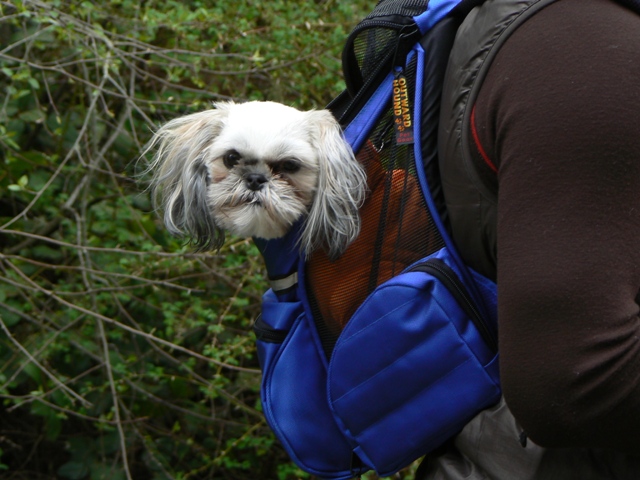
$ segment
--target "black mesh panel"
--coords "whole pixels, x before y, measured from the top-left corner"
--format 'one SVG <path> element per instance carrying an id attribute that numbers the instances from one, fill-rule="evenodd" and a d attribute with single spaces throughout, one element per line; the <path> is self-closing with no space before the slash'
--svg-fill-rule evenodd
<path id="1" fill-rule="evenodd" d="M 356 157 L 367 169 L 369 191 L 367 199 L 361 210 L 362 230 L 358 238 L 338 260 L 330 261 L 324 252 L 319 251 L 313 254 L 307 263 L 307 284 L 319 330 L 324 338 L 325 349 L 329 355 L 338 334 L 358 307 L 377 286 L 403 271 L 407 266 L 441 248 L 444 244 L 430 216 L 416 175 L 413 145 L 398 145 L 395 139 L 394 118 L 391 99 L 388 106 Z M 409 65 L 405 72 L 409 88 L 409 98 L 414 98 L 415 84 L 415 65 Z"/>

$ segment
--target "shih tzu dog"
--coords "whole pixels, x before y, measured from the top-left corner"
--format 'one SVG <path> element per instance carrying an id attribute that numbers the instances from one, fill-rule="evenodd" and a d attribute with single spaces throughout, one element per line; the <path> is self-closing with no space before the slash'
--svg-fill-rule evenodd
<path id="1" fill-rule="evenodd" d="M 366 175 L 342 135 L 339 126 L 329 111 L 301 111 L 275 102 L 255 102 L 241 103 L 225 102 L 216 104 L 215 108 L 169 121 L 156 132 L 144 152 L 155 151 L 147 170 L 152 175 L 151 186 L 154 200 L 164 213 L 164 223 L 172 234 L 189 238 L 198 250 L 219 249 L 223 243 L 225 231 L 238 235 L 272 239 L 284 236 L 293 224 L 302 220 L 299 245 L 306 254 L 323 247 L 331 258 L 339 256 L 358 235 L 360 228 L 358 210 L 365 198 L 366 188 Z"/>

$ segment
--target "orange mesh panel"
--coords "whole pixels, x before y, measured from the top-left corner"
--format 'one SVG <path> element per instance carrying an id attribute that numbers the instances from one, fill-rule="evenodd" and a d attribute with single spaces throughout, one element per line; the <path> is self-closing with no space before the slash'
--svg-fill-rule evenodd
<path id="1" fill-rule="evenodd" d="M 337 334 L 372 290 L 385 281 L 398 274 L 410 264 L 442 247 L 442 240 L 430 217 L 414 172 L 412 146 L 391 146 L 378 152 L 369 141 L 358 154 L 358 160 L 367 168 L 369 192 L 366 202 L 361 209 L 362 229 L 359 236 L 339 259 L 331 262 L 324 251 L 316 251 L 307 262 L 307 286 L 320 319 L 333 334 Z"/>

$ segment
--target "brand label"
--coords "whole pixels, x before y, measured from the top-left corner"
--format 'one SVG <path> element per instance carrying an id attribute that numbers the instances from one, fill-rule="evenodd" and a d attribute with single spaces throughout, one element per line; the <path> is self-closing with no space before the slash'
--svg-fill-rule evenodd
<path id="1" fill-rule="evenodd" d="M 413 126 L 410 105 L 408 87 L 406 77 L 399 72 L 395 77 L 393 83 L 393 107 L 396 138 L 397 144 L 410 144 L 414 143 Z"/>

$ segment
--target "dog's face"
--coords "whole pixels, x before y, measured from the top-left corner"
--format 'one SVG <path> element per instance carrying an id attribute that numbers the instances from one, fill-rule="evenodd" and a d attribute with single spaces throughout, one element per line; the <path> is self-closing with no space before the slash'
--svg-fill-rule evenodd
<path id="1" fill-rule="evenodd" d="M 318 182 L 319 159 L 312 143 L 313 129 L 306 114 L 279 104 L 241 104 L 227 110 L 220 133 L 205 154 L 211 182 L 208 189 L 209 205 L 220 228 L 241 236 L 254 236 L 267 239 L 283 236 L 294 222 L 307 213 L 315 194 Z"/>
<path id="2" fill-rule="evenodd" d="M 339 255 L 359 232 L 358 209 L 365 197 L 366 181 L 363 171 L 342 136 L 339 127 L 328 111 L 303 112 L 274 102 L 250 102 L 245 104 L 221 103 L 213 109 L 176 119 L 166 124 L 155 134 L 146 151 L 158 147 L 149 169 L 153 174 L 152 187 L 164 210 L 165 223 L 172 233 L 190 237 L 199 249 L 220 248 L 225 230 L 240 236 L 251 236 L 269 239 L 283 236 L 296 221 L 305 218 L 300 236 L 301 247 L 308 253 L 320 246 L 327 248 L 331 256 Z"/>

